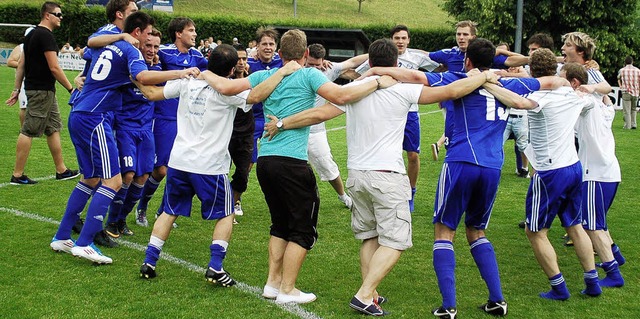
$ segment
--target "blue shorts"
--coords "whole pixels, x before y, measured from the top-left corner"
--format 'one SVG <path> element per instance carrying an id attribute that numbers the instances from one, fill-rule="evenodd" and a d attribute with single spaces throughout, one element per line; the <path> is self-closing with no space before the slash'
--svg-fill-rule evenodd
<path id="1" fill-rule="evenodd" d="M 154 165 L 154 159 L 155 151 L 153 134 L 151 131 L 143 130 L 116 130 L 116 138 L 120 159 L 121 172 L 125 173 L 133 171 L 136 177 L 152 172 Z"/>
<path id="2" fill-rule="evenodd" d="M 96 178 L 109 179 L 120 174 L 117 145 L 112 130 L 113 113 L 71 112 L 68 119 L 68 125 L 70 137 L 75 149 L 80 171 L 85 178 Z"/>
<path id="3" fill-rule="evenodd" d="M 154 168 L 168 165 L 170 155 L 177 133 L 177 120 L 158 119 L 154 119 L 153 131 L 155 147 L 155 159 Z"/>
<path id="4" fill-rule="evenodd" d="M 404 132 L 403 151 L 420 153 L 420 120 L 418 112 L 408 112 L 407 116 L 407 120 Z"/>
<path id="5" fill-rule="evenodd" d="M 526 223 L 531 231 L 537 232 L 545 228 L 550 228 L 555 216 L 558 215 L 561 221 L 562 227 L 570 227 L 582 223 L 582 215 L 580 211 L 581 197 L 581 190 L 582 168 L 580 162 L 577 163 L 563 168 L 546 171 L 538 171 L 532 176 L 526 199 Z"/>
<path id="6" fill-rule="evenodd" d="M 593 231 L 598 230 L 608 230 L 606 219 L 607 213 L 613 202 L 618 188 L 619 182 L 606 182 L 586 181 L 582 183 L 582 197 L 581 212 L 583 220 L 582 224 L 584 229 Z"/>
<path id="7" fill-rule="evenodd" d="M 253 149 L 251 163 L 257 163 L 258 155 L 258 140 L 263 136 L 264 132 L 264 125 L 265 123 L 264 118 L 255 117 L 255 127 L 253 139 Z"/>
<path id="8" fill-rule="evenodd" d="M 433 223 L 441 223 L 453 230 L 457 228 L 462 216 L 466 211 L 465 225 L 479 230 L 486 229 L 488 226 L 500 179 L 500 170 L 491 168 L 481 167 L 473 164 L 462 162 L 445 162 L 441 171 L 436 192 Z"/>
<path id="9" fill-rule="evenodd" d="M 233 213 L 233 193 L 228 178 L 226 174 L 214 175 L 207 175 L 185 172 L 169 167 L 167 173 L 164 212 L 170 215 L 174 215 L 190 217 L 191 213 L 193 196 L 196 195 L 201 202 L 201 214 L 203 219 L 208 220 L 214 220 L 221 219 L 230 215 Z"/>

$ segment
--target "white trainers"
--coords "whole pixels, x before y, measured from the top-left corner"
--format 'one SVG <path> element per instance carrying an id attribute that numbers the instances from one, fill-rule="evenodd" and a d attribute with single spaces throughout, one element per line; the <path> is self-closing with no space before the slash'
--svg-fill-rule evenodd
<path id="1" fill-rule="evenodd" d="M 348 208 L 351 209 L 353 202 L 352 198 L 345 193 L 346 194 L 340 195 L 338 195 L 339 200 Z"/>
<path id="2" fill-rule="evenodd" d="M 305 293 L 301 291 L 300 290 L 299 295 L 289 295 L 281 293 L 278 294 L 275 302 L 279 304 L 292 303 L 294 303 L 303 304 L 312 302 L 316 300 L 316 295 L 312 293 Z"/>
<path id="3" fill-rule="evenodd" d="M 244 213 L 242 209 L 241 202 L 240 200 L 236 201 L 234 208 L 235 215 L 239 216 L 243 216 Z"/>
<path id="4" fill-rule="evenodd" d="M 102 252 L 92 243 L 88 246 L 74 246 L 71 250 L 72 255 L 84 258 L 96 263 L 101 264 L 112 264 L 112 259 L 102 254 Z"/>
<path id="5" fill-rule="evenodd" d="M 60 252 L 71 253 L 72 248 L 74 247 L 75 243 L 72 239 L 60 240 L 59 240 L 54 237 L 51 242 L 50 245 L 51 249 L 55 251 L 56 252 Z"/>
<path id="6" fill-rule="evenodd" d="M 267 299 L 276 299 L 278 295 L 280 289 L 265 285 L 263 289 L 263 293 L 262 296 Z"/>
<path id="7" fill-rule="evenodd" d="M 146 209 L 138 209 L 136 212 L 136 224 L 139 226 L 144 227 L 148 227 L 148 221 L 146 215 Z"/>

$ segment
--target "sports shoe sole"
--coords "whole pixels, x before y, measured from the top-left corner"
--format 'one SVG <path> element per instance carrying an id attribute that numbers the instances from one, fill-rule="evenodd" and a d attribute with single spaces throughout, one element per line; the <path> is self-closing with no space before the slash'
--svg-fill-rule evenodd
<path id="1" fill-rule="evenodd" d="M 57 181 L 63 181 L 75 178 L 79 176 L 80 174 L 79 172 L 74 175 L 71 175 L 66 177 L 60 178 L 56 178 Z"/>

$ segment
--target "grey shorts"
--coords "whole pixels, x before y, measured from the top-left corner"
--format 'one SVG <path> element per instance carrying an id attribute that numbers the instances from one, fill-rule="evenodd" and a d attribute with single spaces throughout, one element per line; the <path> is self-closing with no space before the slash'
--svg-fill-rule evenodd
<path id="1" fill-rule="evenodd" d="M 60 131 L 62 127 L 62 123 L 55 94 L 53 91 L 37 90 L 26 90 L 27 102 L 27 108 L 24 123 L 21 130 L 21 133 L 29 137 L 38 137 L 44 134 L 48 136 L 56 132 Z"/>

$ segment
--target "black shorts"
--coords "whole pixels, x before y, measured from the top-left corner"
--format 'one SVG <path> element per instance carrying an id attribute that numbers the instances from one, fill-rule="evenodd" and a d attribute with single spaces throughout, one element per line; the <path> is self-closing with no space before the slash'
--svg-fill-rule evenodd
<path id="1" fill-rule="evenodd" d="M 240 135 L 232 134 L 232 136 L 229 145 L 229 152 L 232 160 L 235 166 L 235 171 L 231 177 L 232 179 L 230 183 L 233 190 L 240 193 L 245 192 L 247 188 L 249 172 L 249 166 L 251 163 L 253 148 L 253 131 L 249 134 Z"/>

